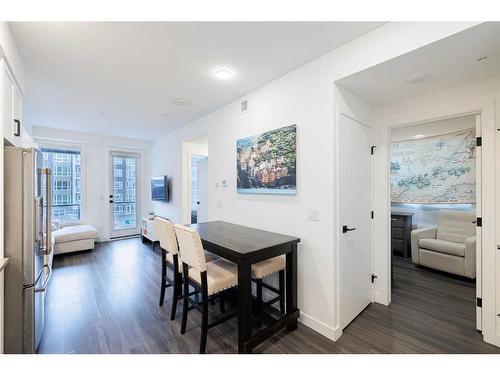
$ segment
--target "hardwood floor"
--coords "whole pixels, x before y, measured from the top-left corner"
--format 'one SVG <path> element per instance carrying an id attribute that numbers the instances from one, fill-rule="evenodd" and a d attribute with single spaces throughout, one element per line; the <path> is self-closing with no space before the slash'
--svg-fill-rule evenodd
<path id="1" fill-rule="evenodd" d="M 170 301 L 172 289 L 168 287 L 165 304 L 160 308 L 158 304 L 161 267 L 159 254 L 152 251 L 150 244 L 142 244 L 140 239 L 135 238 L 99 244 L 92 252 L 55 256 L 54 271 L 47 299 L 46 327 L 39 349 L 39 353 L 194 353 L 198 352 L 201 316 L 197 311 L 190 312 L 186 335 L 180 335 L 180 304 L 175 322 L 170 321 Z M 403 261 L 395 261 L 395 285 L 393 292 L 393 303 L 388 307 L 373 303 L 344 330 L 344 335 L 334 343 L 300 323 L 297 331 L 282 333 L 255 349 L 255 353 L 500 353 L 500 349 L 483 342 L 480 333 L 475 330 L 474 284 L 468 281 L 417 267 Z M 209 330 L 207 353 L 237 353 L 236 318 Z M 212 306 L 209 320 L 219 313 L 217 306 Z"/>

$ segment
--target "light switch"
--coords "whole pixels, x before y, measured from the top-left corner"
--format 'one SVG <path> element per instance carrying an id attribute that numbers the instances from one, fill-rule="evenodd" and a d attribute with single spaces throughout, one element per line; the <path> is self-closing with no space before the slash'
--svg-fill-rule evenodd
<path id="1" fill-rule="evenodd" d="M 216 203 L 216 207 L 218 208 L 222 208 L 222 200 L 217 200 Z"/>
<path id="2" fill-rule="evenodd" d="M 308 221 L 317 222 L 319 222 L 319 218 L 320 212 L 319 208 L 315 208 L 311 207 L 309 208 L 308 209 L 308 216 L 307 214 Z"/>
<path id="3" fill-rule="evenodd" d="M 218 188 L 220 187 L 220 182 L 221 181 L 217 180 L 215 182 L 215 187 Z"/>
<path id="4" fill-rule="evenodd" d="M 227 181 L 226 180 L 222 180 L 221 183 L 223 188 L 224 186 L 224 188 L 227 187 Z"/>

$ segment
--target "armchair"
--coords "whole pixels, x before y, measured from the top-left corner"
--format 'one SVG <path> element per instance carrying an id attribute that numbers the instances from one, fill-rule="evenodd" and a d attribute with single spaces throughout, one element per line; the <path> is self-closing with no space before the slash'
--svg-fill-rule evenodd
<path id="1" fill-rule="evenodd" d="M 438 223 L 437 227 L 413 230 L 411 234 L 411 243 L 412 259 L 413 263 L 474 279 L 476 276 L 476 236 L 475 213 L 471 211 L 467 212 L 448 210 L 440 210 L 438 218 Z"/>

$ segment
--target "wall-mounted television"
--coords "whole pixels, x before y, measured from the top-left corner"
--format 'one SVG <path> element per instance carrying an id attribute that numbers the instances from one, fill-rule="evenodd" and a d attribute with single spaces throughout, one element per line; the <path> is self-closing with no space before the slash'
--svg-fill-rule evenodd
<path id="1" fill-rule="evenodd" d="M 156 177 L 151 177 L 151 188 L 152 200 L 157 201 L 169 202 L 169 195 L 168 176 L 160 176 Z"/>

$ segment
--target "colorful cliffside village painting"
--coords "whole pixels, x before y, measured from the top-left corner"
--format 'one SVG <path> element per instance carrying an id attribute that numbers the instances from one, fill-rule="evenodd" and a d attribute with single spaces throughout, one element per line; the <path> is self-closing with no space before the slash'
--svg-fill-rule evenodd
<path id="1" fill-rule="evenodd" d="M 237 141 L 237 191 L 240 193 L 255 194 L 296 194 L 296 125 L 291 125 L 273 130 L 253 136 L 244 138 Z"/>

